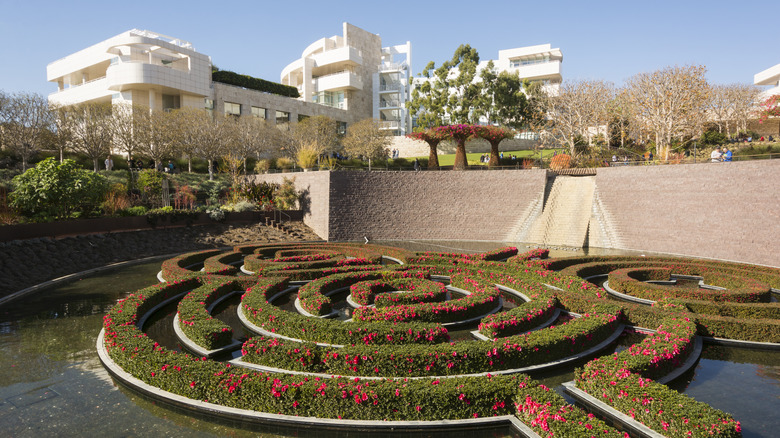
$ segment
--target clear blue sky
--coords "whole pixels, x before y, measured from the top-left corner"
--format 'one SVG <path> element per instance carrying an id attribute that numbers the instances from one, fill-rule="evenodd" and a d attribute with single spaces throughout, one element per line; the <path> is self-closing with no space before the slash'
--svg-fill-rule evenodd
<path id="1" fill-rule="evenodd" d="M 563 50 L 563 79 L 603 79 L 619 85 L 630 76 L 672 65 L 705 64 L 710 83 L 752 83 L 753 75 L 780 62 L 780 0 L 706 1 L 538 1 L 368 1 L 196 1 L 70 1 L 0 0 L 0 89 L 7 92 L 28 91 L 48 94 L 57 88 L 46 80 L 46 64 L 132 28 L 145 29 L 190 41 L 199 52 L 211 56 L 215 66 L 278 82 L 281 69 L 300 56 L 303 49 L 319 38 L 340 35 L 345 21 L 381 36 L 384 46 L 412 42 L 413 73 L 419 73 L 429 60 L 439 64 L 450 57 L 459 44 L 468 44 L 477 49 L 482 59 L 496 59 L 498 50 L 547 43 Z"/>

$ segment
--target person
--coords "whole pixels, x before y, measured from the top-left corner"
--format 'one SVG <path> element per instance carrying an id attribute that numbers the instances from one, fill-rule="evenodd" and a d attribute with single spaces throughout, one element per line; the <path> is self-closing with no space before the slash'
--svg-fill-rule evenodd
<path id="1" fill-rule="evenodd" d="M 616 155 L 613 155 L 612 158 L 612 162 L 614 162 L 612 163 L 617 162 L 617 158 Z"/>
<path id="2" fill-rule="evenodd" d="M 110 155 L 106 158 L 105 162 L 105 166 L 107 171 L 111 171 L 113 168 L 113 161 Z"/>
<path id="3" fill-rule="evenodd" d="M 414 165 L 414 169 L 415 171 L 419 171 L 420 169 L 420 164 L 418 159 L 416 157 L 413 164 Z"/>
<path id="4" fill-rule="evenodd" d="M 725 152 L 722 157 L 724 162 L 731 162 L 732 160 L 732 151 L 730 150 L 726 147 L 725 149 L 724 147 Z"/>
<path id="5" fill-rule="evenodd" d="M 648 161 L 653 161 L 653 154 L 654 153 L 650 152 L 648 154 Z"/>
<path id="6" fill-rule="evenodd" d="M 175 166 L 173 162 L 170 159 L 165 170 L 168 173 L 173 174 L 175 170 Z"/>
<path id="7" fill-rule="evenodd" d="M 134 161 L 131 157 L 128 161 L 128 168 L 131 170 L 133 170 L 135 166 Z"/>
<path id="8" fill-rule="evenodd" d="M 722 157 L 721 147 L 718 147 L 712 151 L 711 156 L 711 162 L 720 162 Z"/>

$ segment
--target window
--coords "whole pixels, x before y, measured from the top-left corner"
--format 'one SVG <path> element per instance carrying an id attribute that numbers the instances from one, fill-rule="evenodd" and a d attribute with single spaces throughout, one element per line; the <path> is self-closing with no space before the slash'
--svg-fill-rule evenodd
<path id="1" fill-rule="evenodd" d="M 213 100 L 206 98 L 204 100 L 204 107 L 208 114 L 213 117 L 214 104 Z"/>
<path id="2" fill-rule="evenodd" d="M 348 123 L 339 121 L 337 127 L 337 131 L 338 135 L 342 136 L 346 135 L 347 128 L 347 124 Z"/>
<path id="3" fill-rule="evenodd" d="M 275 113 L 275 121 L 277 126 L 281 129 L 289 129 L 290 116 L 289 112 L 280 111 L 276 110 Z"/>
<path id="4" fill-rule="evenodd" d="M 300 122 L 310 117 L 307 115 L 299 114 L 298 117 L 298 122 Z"/>
<path id="5" fill-rule="evenodd" d="M 180 95 L 176 95 L 162 94 L 162 109 L 165 111 L 169 111 L 180 108 Z"/>
<path id="6" fill-rule="evenodd" d="M 327 91 L 324 91 L 313 95 L 313 102 L 323 105 L 337 108 L 341 109 L 345 109 L 344 100 L 345 96 L 344 91 L 331 92 Z"/>
<path id="7" fill-rule="evenodd" d="M 266 110 L 267 109 L 253 106 L 251 108 L 251 115 L 257 118 L 266 119 Z"/>
<path id="8" fill-rule="evenodd" d="M 524 66 L 532 65 L 550 62 L 550 58 L 548 54 L 544 56 L 540 56 L 532 58 L 516 59 L 510 60 L 510 64 L 511 68 L 518 68 Z"/>
<path id="9" fill-rule="evenodd" d="M 224 102 L 224 111 L 226 115 L 240 116 L 241 114 L 241 105 L 236 103 L 226 102 Z"/>

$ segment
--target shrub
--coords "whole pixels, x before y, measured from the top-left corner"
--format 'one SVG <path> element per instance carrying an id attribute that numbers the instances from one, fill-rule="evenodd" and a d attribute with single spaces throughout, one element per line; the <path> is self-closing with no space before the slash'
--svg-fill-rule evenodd
<path id="1" fill-rule="evenodd" d="M 53 158 L 47 158 L 22 174 L 13 178 L 12 182 L 16 190 L 10 194 L 11 206 L 23 215 L 37 219 L 65 219 L 92 213 L 105 197 L 107 186 L 105 177 L 96 173 L 79 168 L 73 160 L 65 160 L 60 164 Z"/>
<path id="2" fill-rule="evenodd" d="M 713 145 L 724 144 L 728 142 L 728 137 L 723 133 L 713 130 L 709 130 L 704 132 L 701 136 L 700 141 L 702 145 Z"/>
<path id="3" fill-rule="evenodd" d="M 282 210 L 291 210 L 296 208 L 298 203 L 299 195 L 295 188 L 294 183 L 295 179 L 284 178 L 282 183 L 274 193 L 274 203 Z"/>
<path id="4" fill-rule="evenodd" d="M 163 173 L 150 169 L 145 169 L 140 172 L 138 176 L 138 180 L 137 184 L 139 189 L 147 200 L 160 200 L 162 195 L 162 182 L 165 177 Z"/>

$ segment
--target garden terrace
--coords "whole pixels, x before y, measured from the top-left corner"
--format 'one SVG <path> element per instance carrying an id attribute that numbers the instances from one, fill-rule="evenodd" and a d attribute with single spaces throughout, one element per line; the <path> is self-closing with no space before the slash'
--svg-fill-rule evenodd
<path id="1" fill-rule="evenodd" d="M 192 408 L 216 412 L 229 407 L 262 414 L 262 422 L 286 424 L 294 415 L 312 426 L 339 419 L 339 428 L 361 427 L 353 420 L 370 420 L 376 429 L 411 430 L 428 423 L 447 428 L 469 427 L 471 421 L 515 421 L 541 435 L 584 436 L 620 436 L 624 434 L 583 409 L 566 403 L 561 396 L 524 374 L 599 355 L 575 373 L 574 388 L 606 402 L 615 413 L 621 412 L 660 434 L 671 436 L 740 436 L 740 423 L 729 415 L 657 383 L 675 375 L 698 359 L 700 335 L 753 341 L 754 348 L 780 348 L 776 304 L 769 301 L 778 271 L 735 264 L 669 259 L 670 266 L 645 258 L 554 260 L 537 260 L 547 255 L 543 250 L 519 255 L 514 247 L 477 255 L 436 253 L 418 254 L 376 246 L 314 244 L 238 246 L 230 253 L 201 252 L 183 255 L 163 263 L 163 276 L 177 279 L 147 288 L 118 303 L 105 317 L 103 337 L 98 347 L 106 364 L 120 379 L 190 399 Z M 233 341 L 231 326 L 209 315 L 209 306 L 237 290 L 243 290 L 237 310 L 243 331 L 255 334 L 244 342 L 240 359 L 227 363 L 169 350 L 142 331 L 137 321 L 166 299 L 188 293 L 179 303 L 178 317 L 187 337 L 210 349 Z M 615 300 L 599 286 L 569 273 L 592 272 L 623 279 L 638 290 L 664 291 L 667 295 L 650 306 Z M 726 290 L 718 291 L 720 301 L 707 300 L 683 286 L 652 284 L 644 280 L 693 273 Z M 617 354 L 605 349 L 625 323 L 654 332 Z M 462 323 L 476 317 L 472 325 L 491 340 L 452 338 L 444 323 Z M 224 269 L 239 263 L 261 263 L 280 266 L 247 275 Z M 352 314 L 348 320 L 321 317 L 332 313 L 336 300 Z M 387 254 L 405 265 L 376 265 Z M 305 313 L 282 303 L 298 300 Z M 752 316 L 741 323 L 731 315 Z M 565 272 L 551 271 L 547 267 L 567 267 Z M 552 315 L 571 313 L 550 323 Z M 202 262 L 207 272 L 196 272 Z M 302 286 L 290 280 L 309 281 Z"/>

